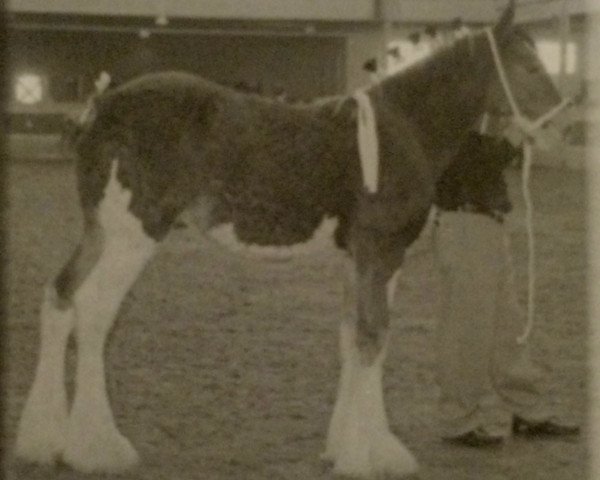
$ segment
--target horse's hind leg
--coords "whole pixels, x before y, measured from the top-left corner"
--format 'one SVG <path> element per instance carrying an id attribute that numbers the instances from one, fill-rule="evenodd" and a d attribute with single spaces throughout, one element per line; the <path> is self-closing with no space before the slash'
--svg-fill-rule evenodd
<path id="1" fill-rule="evenodd" d="M 42 464 L 52 464 L 58 459 L 64 447 L 64 434 L 67 417 L 67 402 L 64 381 L 64 366 L 66 345 L 75 321 L 72 304 L 61 302 L 53 285 L 46 287 L 40 314 L 40 352 L 33 384 L 25 404 L 17 431 L 16 448 L 16 456 L 27 461 Z"/>
<path id="2" fill-rule="evenodd" d="M 114 421 L 107 393 L 103 358 L 105 341 L 124 297 L 155 250 L 156 242 L 144 232 L 141 221 L 128 211 L 131 194 L 128 190 L 123 189 L 116 177 L 117 164 L 115 160 L 110 179 L 104 193 L 104 197 L 98 206 L 97 217 L 103 233 L 103 247 L 98 259 L 89 274 L 73 295 L 73 301 L 76 314 L 76 336 L 78 352 L 75 380 L 75 391 L 73 404 L 67 423 L 65 449 L 62 457 L 66 463 L 83 472 L 101 471 L 110 472 L 120 471 L 135 464 L 138 458 L 134 449 L 126 438 L 121 435 Z"/>
<path id="3" fill-rule="evenodd" d="M 41 344 L 39 361 L 33 385 L 22 414 L 17 434 L 16 455 L 27 461 L 44 464 L 52 463 L 61 456 L 66 462 L 83 471 L 102 470 L 120 470 L 137 461 L 137 455 L 126 439 L 120 435 L 114 423 L 105 386 L 103 355 L 104 343 L 122 299 L 154 251 L 155 242 L 143 232 L 140 221 L 127 211 L 130 194 L 119 186 L 114 170 L 96 212 L 89 215 L 82 242 L 53 285 L 47 287 L 41 311 Z M 67 338 L 75 327 L 78 350 L 74 406 L 68 416 L 64 379 L 64 360 Z"/>
<path id="4" fill-rule="evenodd" d="M 46 286 L 40 313 L 40 351 L 34 381 L 24 407 L 18 427 L 16 443 L 16 456 L 27 461 L 42 464 L 53 464 L 61 454 L 64 447 L 64 437 L 67 419 L 67 401 L 64 380 L 64 371 L 65 353 L 68 339 L 75 325 L 75 314 L 73 304 L 70 297 L 74 288 L 82 279 L 97 257 L 102 241 L 97 225 L 92 222 L 86 222 L 83 238 L 71 258 L 53 283 Z"/>

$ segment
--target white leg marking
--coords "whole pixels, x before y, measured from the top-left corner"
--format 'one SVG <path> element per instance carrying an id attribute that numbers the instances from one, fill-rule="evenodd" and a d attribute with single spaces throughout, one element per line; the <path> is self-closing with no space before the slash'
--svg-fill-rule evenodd
<path id="1" fill-rule="evenodd" d="M 410 451 L 390 432 L 384 406 L 382 382 L 382 368 L 385 352 L 384 350 L 372 365 L 363 365 L 356 343 L 354 325 L 343 322 L 341 329 L 342 373 L 339 392 L 330 426 L 327 442 L 327 447 L 324 457 L 334 462 L 334 470 L 336 474 L 354 477 L 370 478 L 383 476 L 387 474 L 401 476 L 416 473 L 417 463 Z"/>
<path id="2" fill-rule="evenodd" d="M 123 470 L 135 464 L 138 460 L 137 453 L 128 440 L 121 435 L 114 421 L 106 389 L 103 354 L 106 337 L 113 323 L 122 300 L 155 250 L 155 241 L 146 235 L 139 220 L 128 211 L 130 192 L 122 188 L 116 178 L 116 162 L 99 209 L 99 220 L 105 232 L 104 249 L 96 265 L 75 295 L 74 301 L 77 318 L 77 330 L 78 358 L 75 381 L 75 395 L 72 409 L 67 426 L 64 461 L 76 469 L 85 472 L 99 471 L 114 472 Z"/>
<path id="3" fill-rule="evenodd" d="M 324 460 L 334 463 L 339 455 L 345 430 L 346 418 L 351 398 L 351 372 L 349 356 L 350 352 L 350 343 L 353 339 L 352 332 L 353 326 L 344 320 L 340 327 L 339 346 L 341 361 L 341 372 L 337 396 L 328 431 L 325 452 L 320 456 Z M 343 314 L 350 319 L 354 314 L 356 302 L 356 275 L 354 262 L 347 255 L 343 262 Z"/>
<path id="4" fill-rule="evenodd" d="M 347 416 L 350 410 L 351 393 L 351 378 L 352 374 L 347 356 L 349 351 L 347 346 L 350 326 L 344 323 L 341 327 L 340 332 L 340 349 L 342 361 L 340 380 L 337 397 L 329 427 L 326 444 L 326 449 L 322 456 L 324 460 L 334 462 L 339 457 L 345 433 L 345 426 L 347 422 Z"/>
<path id="5" fill-rule="evenodd" d="M 67 417 L 67 403 L 64 379 L 64 368 L 66 345 L 75 321 L 73 307 L 58 309 L 56 295 L 53 285 L 45 288 L 44 298 L 40 313 L 41 335 L 40 353 L 32 387 L 24 407 L 18 428 L 16 442 L 16 456 L 29 462 L 44 464 L 53 464 L 63 452 Z"/>

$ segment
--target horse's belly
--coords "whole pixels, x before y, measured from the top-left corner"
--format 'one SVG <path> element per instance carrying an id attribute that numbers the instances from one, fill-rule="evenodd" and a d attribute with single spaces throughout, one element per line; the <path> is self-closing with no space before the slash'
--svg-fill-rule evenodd
<path id="1" fill-rule="evenodd" d="M 234 224 L 230 222 L 217 225 L 207 230 L 208 237 L 214 240 L 231 251 L 254 256 L 273 259 L 286 259 L 295 256 L 311 253 L 324 248 L 334 246 L 334 234 L 338 223 L 336 219 L 323 219 L 320 224 L 312 233 L 311 237 L 292 243 L 287 242 L 284 244 L 278 242 L 275 236 L 271 242 L 255 243 L 250 243 L 245 239 L 239 235 Z M 267 240 L 267 235 L 262 239 Z"/>
<path id="2" fill-rule="evenodd" d="M 305 253 L 335 244 L 334 235 L 338 223 L 337 219 L 326 219 L 323 213 L 303 211 L 295 216 L 292 210 L 270 209 L 260 205 L 236 207 L 232 207 L 213 197 L 202 197 L 182 215 L 183 222 L 196 226 L 210 238 L 232 251 L 260 256 L 275 258 L 286 258 L 293 255 Z"/>

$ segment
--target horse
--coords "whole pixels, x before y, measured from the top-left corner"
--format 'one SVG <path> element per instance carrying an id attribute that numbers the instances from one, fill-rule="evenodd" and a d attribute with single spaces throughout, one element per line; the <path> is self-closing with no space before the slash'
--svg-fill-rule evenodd
<path id="1" fill-rule="evenodd" d="M 288 247 L 306 242 L 325 219 L 336 219 L 335 244 L 346 252 L 352 266 L 351 295 L 356 311 L 342 322 L 340 330 L 341 376 L 323 456 L 339 474 L 366 478 L 383 475 L 410 475 L 418 469 L 414 456 L 390 430 L 383 402 L 382 371 L 388 341 L 389 319 L 385 287 L 402 262 L 406 248 L 417 238 L 432 205 L 436 183 L 483 112 L 505 110 L 507 103 L 497 72 L 491 46 L 497 44 L 505 73 L 523 113 L 534 118 L 562 100 L 532 48 L 531 38 L 513 22 L 515 4 L 511 2 L 495 25 L 462 38 L 411 67 L 362 90 L 362 99 L 372 106 L 378 149 L 377 188 L 366 188 L 359 153 L 360 111 L 358 97 L 340 94 L 297 106 L 231 90 L 183 72 L 161 72 L 141 77 L 100 95 L 78 141 L 76 172 L 84 226 L 81 241 L 60 272 L 45 288 L 40 314 L 40 353 L 32 386 L 23 409 L 16 436 L 16 456 L 28 462 L 51 465 L 58 460 L 81 472 L 120 472 L 138 462 L 137 451 L 115 424 L 107 393 L 104 366 L 104 345 L 122 300 L 176 220 L 187 212 L 207 235 L 218 226 L 231 225 L 239 241 L 248 245 Z M 69 410 L 64 382 L 64 360 L 67 342 L 72 333 L 77 343 L 74 399 Z"/>

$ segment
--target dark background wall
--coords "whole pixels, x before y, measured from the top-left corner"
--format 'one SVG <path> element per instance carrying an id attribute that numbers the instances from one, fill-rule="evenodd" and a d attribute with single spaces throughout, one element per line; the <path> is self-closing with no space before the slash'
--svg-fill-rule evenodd
<path id="1" fill-rule="evenodd" d="M 19 113 L 68 111 L 85 100 L 93 88 L 93 82 L 100 71 L 106 70 L 119 82 L 149 70 L 177 69 L 194 72 L 217 82 L 232 86 L 243 82 L 253 87 L 259 86 L 266 95 L 284 89 L 292 98 L 303 99 L 342 92 L 345 86 L 345 64 L 346 44 L 344 38 L 329 36 L 218 35 L 154 34 L 143 40 L 138 33 L 77 31 L 13 30 L 9 37 L 9 111 Z M 46 93 L 42 102 L 33 106 L 18 105 L 12 98 L 12 84 L 21 73 L 33 73 L 43 77 Z"/>

